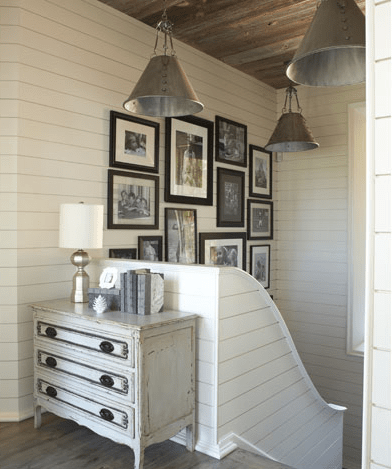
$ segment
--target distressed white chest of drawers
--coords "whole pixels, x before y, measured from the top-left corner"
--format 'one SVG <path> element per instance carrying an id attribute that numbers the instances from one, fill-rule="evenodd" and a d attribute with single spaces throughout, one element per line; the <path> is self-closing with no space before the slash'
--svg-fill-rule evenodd
<path id="1" fill-rule="evenodd" d="M 71 419 L 116 442 L 127 445 L 133 449 L 135 456 L 135 469 L 143 468 L 144 450 L 148 445 L 168 439 L 186 427 L 187 449 L 194 451 L 195 403 L 195 328 L 196 316 L 177 312 L 166 312 L 145 316 L 126 314 L 119 312 L 96 313 L 85 304 L 74 304 L 66 300 L 55 300 L 33 305 L 34 317 L 34 354 L 35 358 L 34 391 L 35 427 L 39 428 L 41 424 L 41 407 L 63 418 Z"/>

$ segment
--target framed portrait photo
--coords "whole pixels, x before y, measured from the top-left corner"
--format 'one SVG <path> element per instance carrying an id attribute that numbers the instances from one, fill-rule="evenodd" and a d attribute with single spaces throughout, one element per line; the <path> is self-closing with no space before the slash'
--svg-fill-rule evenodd
<path id="1" fill-rule="evenodd" d="M 266 289 L 270 287 L 270 245 L 251 245 L 250 248 L 250 272 L 253 277 Z"/>
<path id="2" fill-rule="evenodd" d="M 169 262 L 173 262 L 185 264 L 193 264 L 197 263 L 197 227 L 196 210 L 192 209 L 172 208 L 165 208 L 165 260 Z"/>
<path id="3" fill-rule="evenodd" d="M 244 167 L 247 167 L 247 126 L 219 116 L 216 116 L 215 121 L 215 142 L 216 148 L 215 155 L 216 161 Z"/>
<path id="4" fill-rule="evenodd" d="M 273 202 L 269 201 L 263 201 L 252 199 L 248 199 L 248 218 L 247 229 L 248 239 L 250 240 L 273 239 Z"/>
<path id="5" fill-rule="evenodd" d="M 108 170 L 108 229 L 159 229 L 159 177 L 151 175 L 120 171 L 116 170 Z"/>
<path id="6" fill-rule="evenodd" d="M 200 233 L 199 238 L 200 246 L 199 250 L 200 254 L 199 259 L 200 264 L 223 266 L 228 266 L 239 267 L 246 271 L 246 234 L 241 232 L 219 233 Z"/>
<path id="7" fill-rule="evenodd" d="M 147 172 L 158 173 L 159 157 L 159 123 L 120 113 L 115 111 L 110 111 L 110 139 L 109 154 L 110 166 L 120 168 Z"/>
<path id="8" fill-rule="evenodd" d="M 217 227 L 244 227 L 245 195 L 245 173 L 240 171 L 235 171 L 219 167 L 217 170 Z"/>
<path id="9" fill-rule="evenodd" d="M 163 243 L 162 236 L 138 236 L 138 250 L 139 260 L 163 261 L 162 254 L 162 247 Z"/>
<path id="10" fill-rule="evenodd" d="M 165 201 L 170 202 L 203 205 L 212 205 L 213 201 L 213 122 L 194 116 L 175 118 L 166 118 L 165 167 Z"/>
<path id="11" fill-rule="evenodd" d="M 109 258 L 132 259 L 136 259 L 137 257 L 137 249 L 135 248 L 112 248 L 110 249 L 109 250 Z"/>
<path id="12" fill-rule="evenodd" d="M 261 147 L 253 145 L 249 145 L 249 158 L 250 162 L 249 169 L 249 196 L 254 197 L 270 199 L 272 198 L 272 152 L 269 152 Z"/>

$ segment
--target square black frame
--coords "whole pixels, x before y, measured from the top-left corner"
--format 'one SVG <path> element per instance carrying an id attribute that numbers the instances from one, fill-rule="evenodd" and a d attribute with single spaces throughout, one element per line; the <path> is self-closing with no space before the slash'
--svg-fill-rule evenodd
<path id="1" fill-rule="evenodd" d="M 215 116 L 215 158 L 217 162 L 226 163 L 247 168 L 247 126 L 229 119 L 219 116 Z"/>
<path id="2" fill-rule="evenodd" d="M 140 260 L 163 261 L 163 237 L 159 235 L 155 236 L 138 236 L 138 259 Z M 155 246 L 151 246 L 151 243 L 154 243 Z M 146 243 L 150 243 L 147 246 Z"/>
<path id="3" fill-rule="evenodd" d="M 166 118 L 165 147 L 165 184 L 164 201 L 169 202 L 197 205 L 213 205 L 213 122 L 194 116 L 184 116 L 186 117 Z"/>
<path id="4" fill-rule="evenodd" d="M 241 171 L 236 171 L 220 167 L 217 167 L 217 227 L 244 227 L 245 214 L 245 173 Z"/>
<path id="5" fill-rule="evenodd" d="M 110 111 L 109 163 L 111 167 L 116 167 L 124 169 L 141 171 L 145 172 L 158 173 L 159 167 L 159 132 L 160 127 L 159 123 L 117 112 L 118 111 Z M 127 147 L 134 143 L 138 146 L 134 149 Z"/>
<path id="6" fill-rule="evenodd" d="M 159 177 L 154 175 L 129 172 L 108 169 L 108 229 L 159 229 Z M 123 197 L 123 193 L 128 191 L 132 192 L 134 185 L 138 188 L 136 198 L 139 196 L 141 200 L 143 195 L 147 196 L 147 192 L 142 187 L 152 189 L 148 191 L 150 201 L 144 198 L 147 203 L 147 208 L 145 209 L 141 206 L 133 205 L 133 203 L 125 204 L 126 210 L 119 209 Z M 115 195 L 114 191 L 116 184 L 119 186 Z"/>

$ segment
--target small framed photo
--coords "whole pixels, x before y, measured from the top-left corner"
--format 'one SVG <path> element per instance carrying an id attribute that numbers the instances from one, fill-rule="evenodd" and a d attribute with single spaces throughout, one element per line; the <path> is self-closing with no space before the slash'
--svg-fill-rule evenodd
<path id="1" fill-rule="evenodd" d="M 162 236 L 138 236 L 138 246 L 139 260 L 161 261 L 163 260 L 162 253 L 162 247 L 163 243 Z"/>
<path id="2" fill-rule="evenodd" d="M 269 152 L 261 147 L 253 145 L 249 145 L 249 155 L 250 159 L 249 172 L 249 196 L 270 199 L 272 198 L 272 152 Z"/>
<path id="3" fill-rule="evenodd" d="M 187 264 L 193 264 L 197 263 L 197 227 L 196 210 L 192 209 L 172 208 L 165 208 L 165 257 L 166 261 Z"/>
<path id="4" fill-rule="evenodd" d="M 158 173 L 159 157 L 159 123 L 120 113 L 115 111 L 110 111 L 110 139 L 109 154 L 110 166 L 120 168 L 147 172 Z"/>
<path id="5" fill-rule="evenodd" d="M 199 237 L 200 241 L 200 254 L 199 258 L 200 264 L 223 266 L 232 266 L 241 268 L 246 271 L 246 234 L 240 232 L 220 233 L 214 232 L 216 233 L 200 233 Z"/>
<path id="6" fill-rule="evenodd" d="M 109 258 L 130 259 L 136 259 L 137 257 L 137 249 L 135 248 L 113 248 L 109 249 Z"/>
<path id="7" fill-rule="evenodd" d="M 215 121 L 215 141 L 216 149 L 215 153 L 216 157 L 216 161 L 244 167 L 247 167 L 247 126 L 219 116 L 216 116 Z"/>
<path id="8" fill-rule="evenodd" d="M 175 118 L 166 118 L 165 171 L 165 201 L 179 203 L 203 205 L 213 205 L 213 122 L 194 116 Z"/>
<path id="9" fill-rule="evenodd" d="M 219 167 L 217 170 L 217 227 L 244 227 L 245 195 L 245 173 L 240 171 L 235 171 Z"/>
<path id="10" fill-rule="evenodd" d="M 252 199 L 248 199 L 248 220 L 247 229 L 248 239 L 250 240 L 273 239 L 273 202 L 269 201 L 263 201 Z"/>
<path id="11" fill-rule="evenodd" d="M 270 287 L 270 245 L 251 245 L 250 248 L 250 272 L 253 277 L 266 289 Z"/>
<path id="12" fill-rule="evenodd" d="M 108 170 L 108 229 L 159 229 L 159 177 L 151 175 L 120 171 L 116 170 Z"/>
<path id="13" fill-rule="evenodd" d="M 111 267 L 109 267 L 104 269 L 100 276 L 100 278 L 99 287 L 109 289 L 114 287 L 117 279 L 118 273 L 117 268 Z"/>

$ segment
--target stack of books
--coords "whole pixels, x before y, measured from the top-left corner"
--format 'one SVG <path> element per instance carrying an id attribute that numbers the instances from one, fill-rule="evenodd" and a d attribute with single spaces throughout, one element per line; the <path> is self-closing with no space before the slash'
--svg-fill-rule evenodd
<path id="1" fill-rule="evenodd" d="M 149 269 L 140 269 L 138 270 L 130 270 L 120 274 L 121 287 L 120 296 L 121 311 L 126 313 L 144 315 L 154 314 L 162 311 L 164 304 L 164 275 L 160 273 L 151 273 Z"/>

